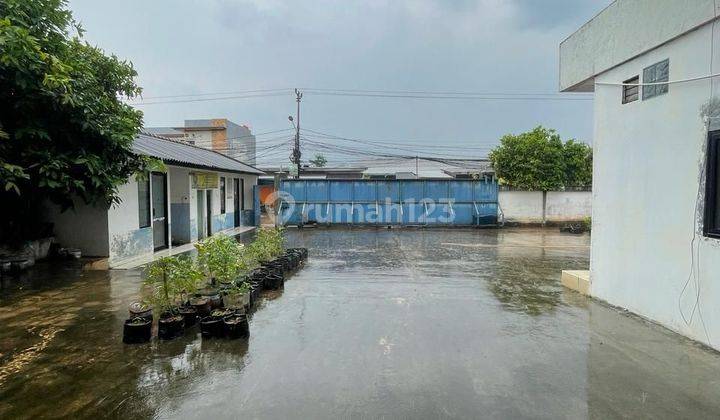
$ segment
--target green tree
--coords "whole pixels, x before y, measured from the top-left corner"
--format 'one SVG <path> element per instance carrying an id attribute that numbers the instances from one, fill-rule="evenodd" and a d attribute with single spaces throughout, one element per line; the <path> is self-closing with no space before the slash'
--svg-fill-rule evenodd
<path id="1" fill-rule="evenodd" d="M 316 154 L 314 158 L 309 160 L 309 163 L 313 166 L 320 168 L 325 167 L 327 163 L 327 159 L 321 154 Z"/>
<path id="2" fill-rule="evenodd" d="M 565 178 L 565 187 L 588 187 L 592 185 L 592 148 L 587 144 L 570 140 L 564 144 Z"/>
<path id="3" fill-rule="evenodd" d="M 491 151 L 489 157 L 492 162 L 497 175 L 502 182 L 515 188 L 538 191 L 549 191 L 574 186 L 590 186 L 592 177 L 592 149 L 586 144 L 570 140 L 563 144 L 559 135 L 553 130 L 538 126 L 532 130 L 518 135 L 506 135 L 501 138 L 500 145 Z"/>
<path id="4" fill-rule="evenodd" d="M 559 189 L 564 185 L 565 170 L 562 141 L 555 131 L 538 126 L 531 131 L 517 135 L 508 134 L 502 137 L 499 146 L 492 150 L 489 156 L 498 177 L 502 182 L 516 188 L 540 191 L 547 191 Z"/>
<path id="5" fill-rule="evenodd" d="M 18 235 L 18 228 L 29 227 L 41 200 L 48 199 L 66 208 L 72 207 L 72 197 L 78 196 L 88 203 L 112 203 L 117 201 L 117 187 L 126 181 L 129 175 L 142 169 L 150 161 L 131 153 L 132 142 L 142 123 L 142 114 L 123 102 L 120 98 L 134 98 L 142 92 L 134 80 L 137 74 L 131 63 L 119 59 L 84 41 L 82 28 L 74 20 L 65 0 L 2 0 L 0 4 L 0 200 L 2 209 L 0 229 L 6 238 Z"/>

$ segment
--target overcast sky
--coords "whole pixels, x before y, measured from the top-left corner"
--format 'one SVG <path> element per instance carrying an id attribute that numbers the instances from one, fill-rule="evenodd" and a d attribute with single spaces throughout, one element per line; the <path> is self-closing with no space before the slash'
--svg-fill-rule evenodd
<path id="1" fill-rule="evenodd" d="M 70 0 L 71 9 L 87 31 L 86 40 L 135 64 L 145 97 L 297 87 L 344 89 L 449 91 L 508 93 L 551 93 L 558 91 L 558 46 L 561 41 L 608 4 L 609 0 L 382 0 L 343 1 L 221 0 Z M 563 137 L 592 142 L 592 101 L 490 101 L 322 96 L 307 94 L 303 101 L 302 126 L 346 137 L 437 145 L 450 144 L 494 145 L 502 134 L 522 132 L 540 124 L 557 129 Z M 292 95 L 246 99 L 142 106 L 146 126 L 181 125 L 184 119 L 222 117 L 251 126 L 256 133 L 290 127 L 286 117 L 296 111 Z"/>

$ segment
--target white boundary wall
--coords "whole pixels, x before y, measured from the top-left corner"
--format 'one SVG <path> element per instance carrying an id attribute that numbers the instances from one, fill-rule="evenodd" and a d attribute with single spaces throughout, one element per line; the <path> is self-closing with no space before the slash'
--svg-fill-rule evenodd
<path id="1" fill-rule="evenodd" d="M 592 193 L 588 191 L 553 191 L 547 192 L 545 203 L 545 211 L 543 212 L 543 191 L 505 191 L 501 190 L 498 197 L 500 206 L 505 222 L 516 223 L 542 223 L 544 212 L 546 222 L 561 222 L 580 221 L 592 215 Z"/>

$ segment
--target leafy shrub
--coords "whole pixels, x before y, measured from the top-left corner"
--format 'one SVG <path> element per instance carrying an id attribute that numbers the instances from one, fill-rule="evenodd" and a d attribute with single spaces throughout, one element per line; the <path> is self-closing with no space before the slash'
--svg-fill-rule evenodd
<path id="1" fill-rule="evenodd" d="M 573 140 L 569 140 L 564 143 L 555 131 L 539 126 L 530 131 L 516 135 L 507 134 L 501 138 L 500 145 L 492 150 L 489 156 L 498 177 L 502 183 L 521 189 L 539 191 L 549 191 L 572 187 L 590 187 L 592 182 L 592 148 L 587 144 Z"/>
<path id="2" fill-rule="evenodd" d="M 267 262 L 283 254 L 284 239 L 282 228 L 277 228 L 262 228 L 258 230 L 256 239 L 249 245 L 250 252 L 255 259 L 260 262 Z"/>
<path id="3" fill-rule="evenodd" d="M 151 292 L 146 301 L 151 305 L 160 313 L 172 310 L 180 301 L 185 299 L 197 289 L 198 284 L 202 279 L 202 275 L 191 258 L 184 256 L 175 256 L 171 257 L 164 257 L 157 260 L 149 265 L 146 270 L 145 285 L 151 288 Z"/>
<path id="4" fill-rule="evenodd" d="M 214 279 L 222 283 L 231 283 L 243 272 L 248 269 L 249 262 L 245 254 L 244 246 L 231 237 L 222 234 L 218 234 L 197 243 L 195 246 L 198 252 L 198 263 L 202 271 L 204 271 L 209 278 Z"/>

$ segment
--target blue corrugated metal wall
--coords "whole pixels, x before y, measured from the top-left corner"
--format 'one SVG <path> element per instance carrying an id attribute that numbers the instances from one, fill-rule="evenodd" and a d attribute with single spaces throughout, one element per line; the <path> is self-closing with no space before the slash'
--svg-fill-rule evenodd
<path id="1" fill-rule="evenodd" d="M 496 181 L 486 180 L 442 180 L 282 180 L 280 186 L 282 201 L 280 219 L 284 225 L 298 225 L 312 222 L 333 224 L 386 225 L 390 224 L 410 225 L 484 226 L 497 224 L 498 202 L 498 187 Z"/>

